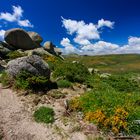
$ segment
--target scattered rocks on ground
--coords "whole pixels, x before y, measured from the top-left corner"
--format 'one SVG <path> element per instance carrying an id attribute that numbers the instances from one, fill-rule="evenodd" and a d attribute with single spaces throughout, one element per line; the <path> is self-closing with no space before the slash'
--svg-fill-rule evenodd
<path id="1" fill-rule="evenodd" d="M 6 70 L 10 75 L 10 76 L 14 77 L 23 70 L 30 72 L 35 75 L 46 76 L 44 77 L 50 78 L 50 71 L 49 67 L 47 63 L 41 59 L 42 58 L 36 55 L 30 55 L 32 56 L 27 56 L 15 59 L 8 62 Z"/>

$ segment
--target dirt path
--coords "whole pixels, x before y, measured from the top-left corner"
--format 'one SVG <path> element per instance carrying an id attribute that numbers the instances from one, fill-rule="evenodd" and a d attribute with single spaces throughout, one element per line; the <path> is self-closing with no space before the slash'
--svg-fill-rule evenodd
<path id="1" fill-rule="evenodd" d="M 9 89 L 2 89 L 1 84 L 0 86 L 0 128 L 2 128 L 4 135 L 4 136 L 3 140 L 59 140 L 59 139 L 61 140 L 61 137 L 58 135 L 53 133 L 52 129 L 47 127 L 42 124 L 39 124 L 33 121 L 31 115 L 26 109 L 22 103 L 14 93 Z"/>

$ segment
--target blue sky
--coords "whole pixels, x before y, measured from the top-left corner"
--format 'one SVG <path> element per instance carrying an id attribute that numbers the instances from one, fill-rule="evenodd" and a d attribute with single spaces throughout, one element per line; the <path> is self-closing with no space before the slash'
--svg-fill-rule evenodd
<path id="1" fill-rule="evenodd" d="M 0 0 L 0 39 L 2 39 L 5 31 L 10 28 L 20 27 L 26 30 L 32 30 L 37 32 L 43 37 L 44 41 L 52 41 L 56 46 L 61 47 L 64 53 L 74 53 L 94 55 L 97 54 L 127 53 L 140 53 L 140 0 Z"/>

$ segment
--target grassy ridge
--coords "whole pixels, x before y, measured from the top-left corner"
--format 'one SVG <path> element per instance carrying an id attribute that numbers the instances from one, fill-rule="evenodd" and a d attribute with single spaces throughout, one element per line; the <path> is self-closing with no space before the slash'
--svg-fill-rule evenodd
<path id="1" fill-rule="evenodd" d="M 88 67 L 91 67 L 99 69 L 101 72 L 118 73 L 135 72 L 139 72 L 140 70 L 140 55 L 138 54 L 120 54 L 116 55 L 110 55 L 94 56 L 67 56 L 66 59 L 68 61 L 79 61 L 84 64 Z"/>

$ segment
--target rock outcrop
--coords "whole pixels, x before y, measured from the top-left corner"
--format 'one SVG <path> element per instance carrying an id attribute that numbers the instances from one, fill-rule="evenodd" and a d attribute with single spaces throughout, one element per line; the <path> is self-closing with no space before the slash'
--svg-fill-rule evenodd
<path id="1" fill-rule="evenodd" d="M 7 30 L 5 33 L 4 37 L 5 41 L 4 42 L 0 41 L 0 57 L 1 59 L 5 59 L 8 53 L 12 51 L 19 51 L 20 53 L 24 53 L 24 52 L 28 55 L 37 55 L 41 56 L 44 55 L 53 56 L 51 55 L 56 56 L 62 59 L 64 59 L 61 55 L 61 50 L 55 46 L 52 42 L 48 41 L 44 43 L 44 46 L 41 46 L 41 42 L 43 41 L 43 38 L 37 33 L 33 31 L 30 31 L 28 32 L 22 29 L 18 28 L 12 28 L 14 29 Z"/>
<path id="2" fill-rule="evenodd" d="M 7 44 L 1 41 L 0 42 L 0 58 L 5 58 L 7 54 L 11 52 L 10 48 L 9 50 L 7 46 L 9 46 Z"/>
<path id="3" fill-rule="evenodd" d="M 38 47 L 39 46 L 35 43 L 34 42 L 28 34 L 27 32 L 22 29 L 18 28 L 14 28 L 14 29 L 7 30 L 5 34 L 4 38 L 7 43 L 12 46 L 16 49 L 20 49 L 27 50 L 33 49 Z"/>
<path id="4" fill-rule="evenodd" d="M 31 50 L 27 50 L 23 52 L 26 53 L 28 56 L 33 55 L 37 55 L 42 56 L 43 55 L 54 56 L 48 52 L 42 47 L 38 48 Z"/>
<path id="5" fill-rule="evenodd" d="M 40 44 L 43 40 L 43 39 L 38 33 L 31 31 L 29 32 L 27 32 L 30 37 L 36 44 L 40 45 Z"/>
<path id="6" fill-rule="evenodd" d="M 52 54 L 57 56 L 61 55 L 61 50 L 55 46 L 52 42 L 48 41 L 46 42 L 45 42 L 43 46 L 45 50 Z"/>
<path id="7" fill-rule="evenodd" d="M 10 75 L 10 76 L 14 77 L 22 71 L 24 70 L 29 72 L 35 75 L 38 75 L 47 77 L 49 80 L 50 76 L 50 71 L 49 67 L 47 63 L 41 59 L 42 58 L 36 55 L 30 55 L 32 56 L 27 56 L 15 59 L 8 62 L 6 70 Z"/>

